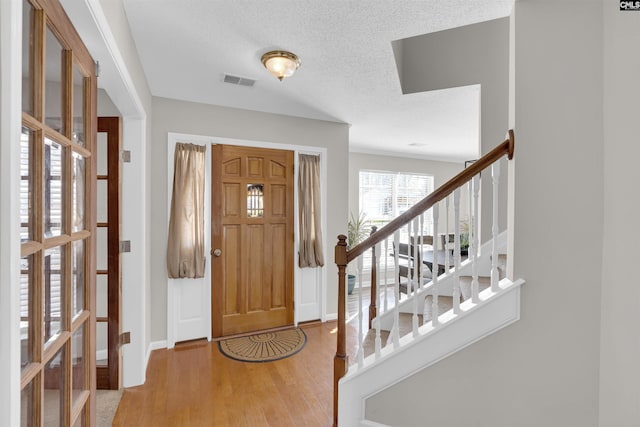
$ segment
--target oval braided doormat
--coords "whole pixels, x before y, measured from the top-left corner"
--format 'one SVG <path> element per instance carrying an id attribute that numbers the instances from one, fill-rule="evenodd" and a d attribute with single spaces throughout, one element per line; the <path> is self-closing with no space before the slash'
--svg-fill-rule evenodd
<path id="1" fill-rule="evenodd" d="M 245 362 L 267 362 L 282 359 L 293 355 L 299 352 L 306 344 L 306 335 L 301 329 L 297 328 L 278 331 L 259 333 L 243 337 L 233 338 L 219 341 L 218 344 L 221 353 L 232 359 Z"/>

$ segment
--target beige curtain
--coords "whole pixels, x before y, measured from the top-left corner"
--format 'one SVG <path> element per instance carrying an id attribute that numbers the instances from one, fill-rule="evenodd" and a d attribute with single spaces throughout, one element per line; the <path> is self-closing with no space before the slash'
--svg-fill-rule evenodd
<path id="1" fill-rule="evenodd" d="M 299 234 L 300 238 L 299 253 L 299 265 L 301 268 L 308 267 L 320 267 L 324 265 L 321 223 L 321 217 L 320 168 L 320 157 L 316 155 L 307 155 L 301 154 L 299 157 L 299 183 L 298 187 L 299 197 Z"/>
<path id="2" fill-rule="evenodd" d="M 191 144 L 177 143 L 174 153 L 174 172 L 167 252 L 167 269 L 169 278 L 197 278 L 204 277 L 205 264 L 204 245 L 204 211 L 205 159 L 206 146 L 202 146 Z"/>

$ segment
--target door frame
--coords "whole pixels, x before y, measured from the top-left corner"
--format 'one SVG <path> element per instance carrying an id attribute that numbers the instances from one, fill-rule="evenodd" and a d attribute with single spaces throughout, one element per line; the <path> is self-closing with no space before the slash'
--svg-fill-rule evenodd
<path id="1" fill-rule="evenodd" d="M 130 332 L 132 341 L 122 349 L 121 387 L 131 387 L 144 384 L 146 377 L 146 367 L 153 345 L 147 331 L 150 313 L 148 298 L 151 293 L 150 274 L 150 210 L 151 200 L 147 158 L 147 112 L 139 92 L 140 78 L 131 71 L 121 52 L 123 42 L 118 43 L 100 0 L 59 0 L 68 16 L 93 57 L 100 59 L 100 88 L 105 89 L 120 113 L 122 120 L 122 148 L 132 152 L 131 163 L 122 166 L 122 213 L 121 236 L 132 242 L 132 251 L 123 257 L 121 266 L 122 278 L 122 330 Z"/>
<path id="2" fill-rule="evenodd" d="M 327 236 L 324 236 L 325 267 L 314 269 L 301 269 L 298 265 L 299 232 L 298 203 L 298 172 L 299 168 L 298 155 L 303 154 L 319 155 L 321 159 L 321 194 L 322 216 L 322 229 L 327 231 L 327 149 L 322 147 L 298 145 L 255 140 L 249 140 L 168 132 L 168 170 L 173 170 L 173 148 L 176 142 L 183 142 L 208 145 L 217 144 L 285 150 L 294 152 L 294 296 L 294 326 L 312 318 L 302 318 L 301 283 L 310 276 L 314 277 L 319 286 L 317 287 L 318 315 L 313 317 L 318 318 L 323 322 L 327 321 L 326 282 L 326 269 L 332 251 L 328 251 L 329 247 Z M 175 344 L 175 336 L 173 329 L 176 321 L 175 316 L 175 307 L 170 294 L 169 279 L 167 279 L 168 292 L 167 301 L 167 348 L 172 348 Z M 204 248 L 209 270 L 205 275 L 208 281 L 208 301 L 211 301 L 210 247 Z M 211 340 L 211 307 L 208 303 L 208 340 Z M 170 205 L 172 174 L 168 174 L 168 202 Z M 210 213 L 205 220 L 208 224 L 205 233 L 209 233 L 206 237 L 210 245 Z M 211 173 L 205 176 L 206 181 L 205 188 L 211 188 Z M 205 203 L 210 204 L 210 194 L 205 196 Z M 207 153 L 211 151 L 208 146 Z"/>

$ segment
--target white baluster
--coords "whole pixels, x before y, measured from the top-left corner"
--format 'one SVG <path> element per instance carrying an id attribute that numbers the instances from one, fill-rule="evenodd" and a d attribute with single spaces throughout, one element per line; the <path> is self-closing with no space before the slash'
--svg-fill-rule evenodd
<path id="1" fill-rule="evenodd" d="M 477 258 L 479 247 L 479 221 L 478 208 L 479 188 L 480 184 L 479 175 L 473 177 L 473 208 L 472 227 L 470 227 L 470 233 L 471 231 L 473 236 L 472 241 L 474 247 L 470 248 L 470 253 L 472 260 L 472 302 L 476 304 L 480 302 L 479 295 L 479 288 L 477 264 Z"/>
<path id="2" fill-rule="evenodd" d="M 454 228 L 455 226 L 454 235 L 454 275 L 453 298 L 453 310 L 455 314 L 460 314 L 460 273 L 461 253 L 460 244 L 460 188 L 457 188 L 454 192 Z"/>
<path id="3" fill-rule="evenodd" d="M 395 268 L 394 279 L 394 300 L 393 325 L 388 338 L 388 341 L 393 342 L 394 350 L 399 347 L 399 293 L 400 274 L 399 265 L 399 248 L 400 234 L 399 230 L 396 230 L 393 235 L 394 257 Z"/>
<path id="4" fill-rule="evenodd" d="M 433 251 L 432 274 L 433 278 L 432 291 L 432 326 L 437 327 L 439 323 L 438 294 L 438 275 L 439 271 L 438 256 L 438 239 L 439 207 L 437 202 L 433 207 Z"/>
<path id="5" fill-rule="evenodd" d="M 360 255 L 357 259 L 357 269 L 358 291 L 358 348 L 357 359 L 358 367 L 362 368 L 364 364 L 364 354 L 363 341 L 364 337 L 363 332 L 363 313 L 362 284 L 363 280 L 362 276 L 363 264 L 363 255 Z"/>
<path id="6" fill-rule="evenodd" d="M 412 262 L 415 263 L 415 260 L 412 261 L 411 252 L 411 247 L 410 240 L 412 233 L 411 227 L 412 223 L 410 222 L 406 224 L 408 240 L 407 245 L 407 264 L 408 268 L 407 273 L 407 277 L 406 294 L 408 298 L 411 294 L 412 290 L 413 278 L 413 273 L 415 272 L 415 268 L 412 272 Z"/>
<path id="7" fill-rule="evenodd" d="M 498 248 L 497 246 L 499 229 L 498 224 L 498 197 L 499 189 L 500 167 L 500 161 L 496 161 L 492 166 L 493 201 L 492 232 L 492 247 L 491 270 L 491 288 L 493 292 L 497 292 L 499 289 L 498 282 L 499 284 L 498 261 Z"/>
<path id="8" fill-rule="evenodd" d="M 414 337 L 418 335 L 418 305 L 417 292 L 420 281 L 420 270 L 422 269 L 421 262 L 421 252 L 419 252 L 419 219 L 417 216 L 413 221 L 413 229 L 414 233 L 413 244 L 409 251 L 413 251 L 413 277 L 415 282 L 413 294 L 413 307 L 412 328 L 412 332 Z"/>
<path id="9" fill-rule="evenodd" d="M 389 238 L 384 239 L 384 258 L 385 260 L 384 265 L 385 265 L 383 277 L 384 279 L 384 312 L 386 313 L 388 310 L 388 270 L 389 248 Z"/>
<path id="10" fill-rule="evenodd" d="M 418 249 L 417 253 L 418 253 L 420 257 L 419 282 L 419 289 L 423 289 L 424 277 L 423 252 L 424 246 L 424 211 L 419 217 L 419 230 L 418 245 Z"/>
<path id="11" fill-rule="evenodd" d="M 450 197 L 446 197 L 445 204 L 445 226 L 444 241 L 444 245 L 443 249 L 445 252 L 445 273 L 449 273 L 450 269 L 450 261 L 449 240 L 449 215 L 450 207 L 449 209 L 450 201 Z"/>
<path id="12" fill-rule="evenodd" d="M 380 281 L 380 255 L 381 245 L 379 242 L 375 247 L 376 252 L 377 256 L 377 266 L 376 264 L 378 274 L 376 276 L 376 295 L 375 295 L 377 307 L 381 307 L 380 298 L 381 294 L 379 285 Z M 380 317 L 380 313 L 378 313 L 376 321 L 376 326 L 375 328 L 376 332 L 375 341 L 375 349 L 376 359 L 381 356 L 381 332 Z"/>

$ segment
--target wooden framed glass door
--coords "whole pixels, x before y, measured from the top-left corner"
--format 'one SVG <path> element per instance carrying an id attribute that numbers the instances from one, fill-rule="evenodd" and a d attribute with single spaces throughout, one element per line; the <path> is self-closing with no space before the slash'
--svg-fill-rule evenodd
<path id="1" fill-rule="evenodd" d="M 96 196 L 97 201 L 96 228 L 96 364 L 97 377 L 96 382 L 97 389 L 109 389 L 116 390 L 120 388 L 121 346 L 120 338 L 121 276 L 120 243 L 121 214 L 120 209 L 121 162 L 120 164 L 121 150 L 120 143 L 121 121 L 119 117 L 98 117 L 96 148 L 96 175 L 97 179 Z"/>
<path id="2" fill-rule="evenodd" d="M 20 213 L 21 217 L 21 278 L 20 282 L 21 312 L 21 424 L 25 426 L 90 426 L 95 422 L 95 259 L 93 255 L 95 250 L 95 161 L 92 155 L 95 145 L 96 79 L 94 62 L 57 0 L 23 0 L 22 131 L 20 141 L 21 159 Z"/>

